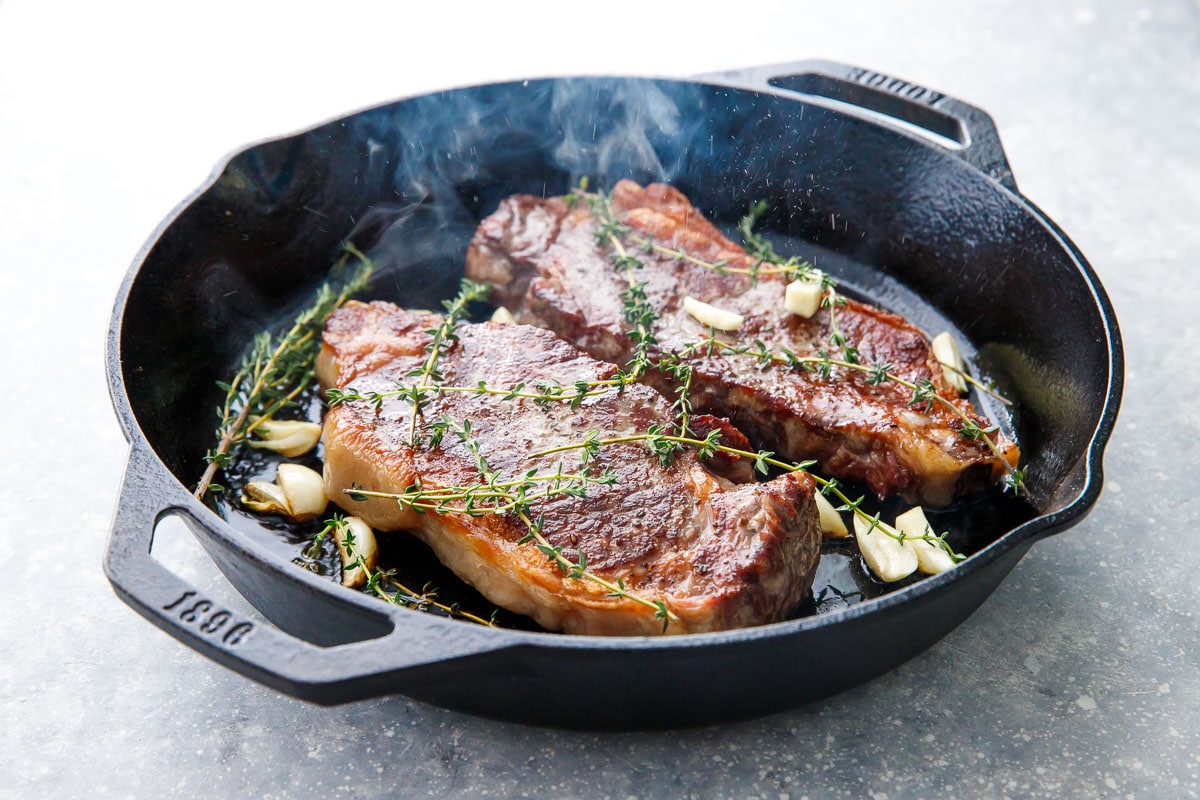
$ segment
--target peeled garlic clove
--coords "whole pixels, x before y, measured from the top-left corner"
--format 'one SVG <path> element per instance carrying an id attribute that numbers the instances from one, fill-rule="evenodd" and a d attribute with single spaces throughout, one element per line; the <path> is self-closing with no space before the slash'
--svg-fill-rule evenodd
<path id="1" fill-rule="evenodd" d="M 297 464 L 284 463 L 278 466 L 276 480 L 287 501 L 289 516 L 298 521 L 303 521 L 315 518 L 323 512 L 328 502 L 324 490 L 324 485 L 322 475 L 307 467 Z"/>
<path id="2" fill-rule="evenodd" d="M 946 551 L 934 543 L 921 538 L 933 532 L 925 516 L 922 507 L 917 506 L 897 516 L 895 523 L 895 528 L 905 534 L 907 538 L 905 544 L 912 547 L 916 554 L 920 571 L 926 574 L 937 574 L 953 567 L 955 562 Z"/>
<path id="3" fill-rule="evenodd" d="M 825 496 L 818 491 L 814 497 L 819 514 L 820 526 L 825 538 L 844 538 L 849 535 L 848 530 L 841 516 Z"/>
<path id="4" fill-rule="evenodd" d="M 342 585 L 355 588 L 368 580 L 368 572 L 374 569 L 377 561 L 377 545 L 373 530 L 359 517 L 348 517 L 339 525 L 334 526 L 334 537 L 341 557 L 343 568 Z"/>
<path id="5" fill-rule="evenodd" d="M 742 315 L 699 301 L 687 295 L 683 302 L 683 307 L 686 312 L 699 322 L 718 330 L 727 331 L 737 330 L 745 319 Z"/>
<path id="6" fill-rule="evenodd" d="M 490 321 L 495 322 L 509 324 L 515 323 L 516 319 L 510 310 L 505 307 L 501 306 L 496 308 L 491 316 Z"/>
<path id="7" fill-rule="evenodd" d="M 968 390 L 967 384 L 962 373 L 965 369 L 965 364 L 955 340 L 949 332 L 942 332 L 933 338 L 931 345 L 932 352 L 942 366 L 943 375 L 947 382 L 961 394 L 965 394 Z"/>
<path id="8" fill-rule="evenodd" d="M 248 441 L 251 447 L 273 451 L 287 457 L 297 457 L 305 454 L 314 449 L 321 436 L 321 425 L 303 420 L 267 420 L 262 422 L 252 423 L 253 433 L 259 438 Z"/>
<path id="9" fill-rule="evenodd" d="M 289 515 L 288 501 L 282 490 L 277 484 L 258 481 L 251 481 L 244 486 L 244 493 L 241 499 L 242 505 L 251 510 L 260 513 L 275 513 Z"/>
<path id="10" fill-rule="evenodd" d="M 823 292 L 820 272 L 815 272 L 810 276 L 792 281 L 786 286 L 784 308 L 789 312 L 809 319 L 820 309 Z"/>
<path id="11" fill-rule="evenodd" d="M 854 519 L 854 529 L 859 548 L 868 566 L 875 575 L 885 582 L 892 582 L 902 580 L 917 570 L 918 562 L 916 553 L 913 548 L 901 543 L 878 528 L 872 528 L 870 522 L 855 514 Z"/>

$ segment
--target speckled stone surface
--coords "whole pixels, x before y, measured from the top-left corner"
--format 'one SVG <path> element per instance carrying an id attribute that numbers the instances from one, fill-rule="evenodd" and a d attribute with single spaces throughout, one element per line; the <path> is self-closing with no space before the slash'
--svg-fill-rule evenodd
<path id="1" fill-rule="evenodd" d="M 0 564 L 0 797 L 321 797 L 800 798 L 1065 797 L 1164 798 L 1200 795 L 1197 488 L 1200 377 L 1186 365 L 1200 347 L 1196 315 L 1200 245 L 1200 12 L 1193 2 L 997 2 L 982 6 L 949 2 L 822 4 L 608 4 L 544 10 L 437 4 L 403 10 L 381 3 L 251 5 L 224 0 L 189 7 L 122 0 L 101 4 L 3 0 L 0 9 L 0 320 L 7 346 L 0 351 L 7 417 L 0 483 L 6 526 Z M 879 680 L 814 705 L 739 724 L 667 733 L 601 734 L 531 728 L 473 718 L 397 697 L 323 709 L 284 697 L 232 674 L 157 631 L 114 597 L 99 567 L 127 449 L 105 395 L 103 343 L 112 300 L 127 266 L 159 221 L 233 148 L 396 96 L 503 78 L 578 73 L 685 75 L 817 56 L 862 65 L 933 87 L 986 109 L 995 117 L 1021 191 L 1066 229 L 1102 277 L 1122 322 L 1128 362 L 1125 404 L 1108 452 L 1106 489 L 1092 513 L 1079 527 L 1036 546 L 984 607 L 941 643 Z M 164 535 L 172 564 L 216 596 L 228 591 L 184 536 Z"/>

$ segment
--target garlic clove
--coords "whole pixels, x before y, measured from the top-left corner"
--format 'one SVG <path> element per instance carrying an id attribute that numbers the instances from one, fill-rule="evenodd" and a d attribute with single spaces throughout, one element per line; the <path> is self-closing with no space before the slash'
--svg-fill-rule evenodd
<path id="1" fill-rule="evenodd" d="M 687 295 L 683 302 L 683 307 L 686 312 L 700 323 L 719 330 L 726 331 L 736 330 L 744 321 L 743 315 L 714 306 L 695 299 Z"/>
<path id="2" fill-rule="evenodd" d="M 324 483 L 321 474 L 303 465 L 285 463 L 278 466 L 276 480 L 287 501 L 289 516 L 298 521 L 303 521 L 315 518 L 325 510 L 328 501 L 324 491 Z"/>
<path id="3" fill-rule="evenodd" d="M 820 526 L 825 538 L 845 538 L 849 536 L 848 530 L 841 516 L 825 496 L 818 491 L 814 497 L 819 514 Z"/>
<path id="4" fill-rule="evenodd" d="M 917 570 L 918 560 L 914 549 L 900 542 L 877 528 L 873 528 L 870 522 L 855 514 L 853 522 L 859 548 L 869 568 L 877 577 L 886 582 L 892 582 L 902 580 Z"/>
<path id="5" fill-rule="evenodd" d="M 244 486 L 244 493 L 241 499 L 242 505 L 251 510 L 260 513 L 274 513 L 289 515 L 289 509 L 287 499 L 282 490 L 277 484 L 258 481 L 251 481 Z"/>
<path id="6" fill-rule="evenodd" d="M 511 311 L 505 307 L 499 305 L 489 319 L 493 322 L 511 324 L 517 322 Z"/>
<path id="7" fill-rule="evenodd" d="M 334 525 L 334 537 L 342 562 L 343 568 L 342 585 L 350 587 L 360 586 L 368 580 L 368 572 L 374 570 L 378 555 L 376 539 L 373 531 L 367 523 L 358 517 L 346 517 L 342 525 Z"/>
<path id="8" fill-rule="evenodd" d="M 810 276 L 792 281 L 786 286 L 784 305 L 786 310 L 791 313 L 806 318 L 810 318 L 820 309 L 823 292 L 821 276 L 819 272 L 814 271 Z"/>
<path id="9" fill-rule="evenodd" d="M 933 543 L 920 538 L 933 532 L 929 524 L 921 506 L 917 506 L 895 517 L 895 527 L 908 537 L 905 543 L 913 548 L 917 556 L 920 572 L 927 574 L 938 574 L 955 566 L 955 562 L 945 550 Z"/>
<path id="10" fill-rule="evenodd" d="M 962 373 L 965 369 L 965 364 L 956 342 L 949 332 L 942 332 L 933 338 L 931 342 L 931 348 L 935 357 L 942 366 L 942 370 L 945 380 L 961 394 L 965 394 L 968 390 L 967 383 Z"/>
<path id="11" fill-rule="evenodd" d="M 259 438 L 248 441 L 251 447 L 269 450 L 290 458 L 306 454 L 315 448 L 320 438 L 322 429 L 320 424 L 299 420 L 268 420 L 260 422 L 255 421 L 251 422 L 253 431 Z"/>

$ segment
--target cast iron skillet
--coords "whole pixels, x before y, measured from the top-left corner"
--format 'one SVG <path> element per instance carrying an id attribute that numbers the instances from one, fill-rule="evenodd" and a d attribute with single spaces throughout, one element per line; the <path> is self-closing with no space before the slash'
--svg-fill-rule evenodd
<path id="1" fill-rule="evenodd" d="M 182 642 L 245 675 L 297 697 L 328 704 L 396 692 L 456 709 L 525 722 L 616 727 L 684 725 L 750 716 L 824 697 L 888 671 L 938 640 L 977 608 L 1035 541 L 1079 522 L 1100 492 L 1102 452 L 1116 418 L 1122 387 L 1123 354 L 1113 310 L 1091 267 L 1061 231 L 1018 192 L 990 118 L 978 109 L 918 86 L 860 69 L 807 61 L 683 81 L 622 78 L 549 79 L 472 87 L 401 100 L 237 152 L 156 231 L 131 268 L 115 304 L 107 347 L 109 390 L 131 448 L 104 569 L 121 598 Z M 454 292 L 468 239 L 478 221 L 511 192 L 564 193 L 583 175 L 607 187 L 622 177 L 671 181 L 717 222 L 734 223 L 753 199 L 766 198 L 775 210 L 766 227 L 861 269 L 846 279 L 857 293 L 927 324 L 948 324 L 966 344 L 972 360 L 1016 402 L 1010 419 L 1022 445 L 1031 493 L 1024 521 L 1001 531 L 956 569 L 852 607 L 745 630 L 667 638 L 601 638 L 488 628 L 389 606 L 302 570 L 261 547 L 190 495 L 212 432 L 216 387 L 255 331 L 287 316 L 322 278 L 348 235 L 389 265 L 373 291 L 408 305 L 427 308 Z M 149 553 L 155 525 L 166 514 L 182 515 L 227 578 L 270 622 L 239 618 L 164 568 Z"/>

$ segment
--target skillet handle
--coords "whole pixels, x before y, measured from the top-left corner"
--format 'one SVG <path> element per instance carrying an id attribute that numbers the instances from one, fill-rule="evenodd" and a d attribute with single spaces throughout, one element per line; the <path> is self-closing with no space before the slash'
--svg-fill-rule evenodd
<path id="1" fill-rule="evenodd" d="M 899 127 L 912 126 L 934 135 L 922 137 L 943 150 L 976 168 L 1013 192 L 1018 190 L 993 119 L 981 109 L 933 90 L 871 70 L 830 61 L 812 60 L 713 74 L 703 78 L 773 93 L 823 98 L 844 103 L 903 124 Z"/>
<path id="2" fill-rule="evenodd" d="M 104 570 L 119 597 L 160 628 L 197 651 L 247 677 L 294 696 L 324 704 L 340 703 L 409 689 L 458 675 L 470 657 L 502 647 L 503 637 L 481 637 L 502 632 L 441 619 L 361 598 L 377 606 L 361 613 L 380 617 L 381 637 L 323 648 L 290 635 L 266 621 L 246 618 L 219 605 L 161 564 L 150 552 L 155 526 L 168 513 L 184 514 L 205 529 L 213 525 L 214 516 L 168 473 L 164 465 L 142 443 L 133 446 L 125 473 L 104 559 Z M 306 575 L 284 574 L 284 580 L 303 583 Z M 325 586 L 301 586 L 302 591 L 322 591 Z M 357 600 L 356 594 L 336 600 Z"/>

